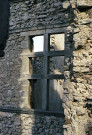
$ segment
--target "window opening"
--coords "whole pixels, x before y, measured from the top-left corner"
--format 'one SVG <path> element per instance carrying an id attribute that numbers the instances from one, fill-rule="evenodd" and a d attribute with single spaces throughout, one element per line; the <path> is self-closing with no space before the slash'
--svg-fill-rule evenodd
<path id="1" fill-rule="evenodd" d="M 49 80 L 49 100 L 48 107 L 49 105 L 48 110 L 51 111 L 62 111 L 63 110 L 62 106 L 62 102 L 63 90 L 62 84 L 64 80 L 58 79 L 51 79 L 53 80 Z"/>
<path id="2" fill-rule="evenodd" d="M 34 52 L 39 52 L 43 51 L 44 45 L 44 36 L 42 35 L 38 36 L 34 36 L 30 37 L 31 39 L 31 49 L 32 47 L 31 51 Z"/>
<path id="3" fill-rule="evenodd" d="M 41 79 L 32 79 L 34 80 L 30 80 L 30 90 L 31 90 L 30 94 L 31 100 L 30 99 L 31 109 L 40 109 L 41 111 L 42 107 L 42 88 L 43 80 Z"/>
<path id="4" fill-rule="evenodd" d="M 55 57 L 50 57 L 49 60 L 49 73 L 52 74 L 63 74 L 64 72 L 64 56 L 59 56 Z"/>
<path id="5" fill-rule="evenodd" d="M 55 34 L 57 33 L 48 34 L 50 33 L 45 33 L 44 35 L 36 36 L 30 36 L 30 48 L 32 48 L 31 51 L 32 52 L 30 55 L 30 68 L 29 66 L 30 72 L 30 79 L 29 77 L 30 82 L 30 86 L 31 96 L 30 94 L 31 100 L 30 102 L 32 110 L 33 109 L 47 110 L 52 111 L 62 111 L 62 99 L 63 91 L 62 84 L 64 80 L 64 57 L 65 39 L 65 34 L 63 33 Z M 41 49 L 40 47 L 41 45 Z"/>
<path id="6" fill-rule="evenodd" d="M 64 50 L 65 39 L 65 35 L 63 34 L 51 34 L 50 37 L 50 51 L 57 51 Z"/>
<path id="7" fill-rule="evenodd" d="M 31 66 L 29 68 L 30 74 L 43 74 L 43 57 L 32 57 L 31 59 L 30 57 L 30 62 L 29 66 Z"/>

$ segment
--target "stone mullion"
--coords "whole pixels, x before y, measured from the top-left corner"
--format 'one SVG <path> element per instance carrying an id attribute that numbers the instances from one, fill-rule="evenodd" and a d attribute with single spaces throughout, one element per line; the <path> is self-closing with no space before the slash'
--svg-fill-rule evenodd
<path id="1" fill-rule="evenodd" d="M 48 97 L 48 91 L 47 93 L 48 89 L 48 80 L 47 79 L 43 79 L 43 83 L 42 96 L 42 108 L 43 110 L 47 110 L 47 107 L 48 103 L 47 105 Z M 43 62 L 44 72 L 43 70 L 44 75 L 47 75 L 48 73 L 48 57 L 45 55 L 43 59 L 44 60 Z M 48 49 L 49 38 L 48 34 L 45 34 L 44 37 L 44 52 L 48 52 L 49 48 Z"/>

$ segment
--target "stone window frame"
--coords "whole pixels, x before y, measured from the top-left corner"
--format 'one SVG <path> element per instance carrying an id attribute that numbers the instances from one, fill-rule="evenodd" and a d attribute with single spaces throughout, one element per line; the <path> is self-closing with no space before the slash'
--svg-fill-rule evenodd
<path id="1" fill-rule="evenodd" d="M 47 83 L 48 85 L 48 80 L 51 79 L 65 79 L 64 74 L 58 75 L 60 74 L 48 74 L 48 57 L 53 56 L 51 57 L 58 56 L 65 56 L 65 54 L 67 54 L 66 48 L 67 36 L 67 32 L 66 27 L 62 28 L 56 28 L 50 29 L 38 30 L 34 30 L 26 32 L 22 32 L 21 35 L 21 36 L 25 36 L 26 37 L 26 41 L 23 41 L 25 42 L 21 44 L 26 47 L 23 48 L 27 50 L 29 50 L 25 52 L 27 53 L 22 53 L 21 57 L 22 56 L 26 56 L 28 59 L 29 64 L 30 58 L 34 57 L 38 57 L 42 56 L 43 57 L 44 65 L 43 63 L 44 73 L 42 74 L 34 74 L 30 75 L 29 71 L 27 70 L 29 70 L 29 66 L 30 64 L 27 65 L 26 68 L 27 69 L 25 73 L 27 76 L 25 78 L 30 81 L 30 80 L 37 79 L 42 79 L 44 80 L 44 84 L 43 87 L 44 93 L 42 90 L 42 111 L 48 111 L 48 87 Z M 49 51 L 49 42 L 50 38 L 49 38 L 51 34 L 65 34 L 65 37 L 64 50 L 58 51 Z M 29 51 L 30 49 L 30 37 L 35 36 L 42 36 L 40 35 L 44 35 L 44 51 L 42 52 L 31 52 Z M 28 100 L 29 103 L 27 104 L 30 104 L 30 97 Z M 32 107 L 27 107 L 30 108 Z M 33 110 L 35 110 L 34 108 Z"/>

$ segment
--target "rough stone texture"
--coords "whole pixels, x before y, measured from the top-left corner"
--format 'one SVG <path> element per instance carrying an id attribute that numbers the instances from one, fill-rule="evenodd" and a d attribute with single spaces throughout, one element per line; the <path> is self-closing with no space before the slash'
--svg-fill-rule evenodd
<path id="1" fill-rule="evenodd" d="M 21 115 L 5 113 L 0 113 L 0 125 L 1 129 L 0 131 L 0 135 L 14 134 L 33 135 L 39 135 L 37 134 L 46 135 L 63 135 L 62 128 L 61 128 L 63 123 L 64 135 L 92 135 L 92 17 L 91 0 L 86 1 L 86 0 L 79 1 L 71 0 L 51 0 L 53 1 L 45 0 L 27 0 L 23 1 L 22 0 L 18 1 L 11 1 L 11 8 L 10 31 L 10 35 L 7 46 L 6 51 L 6 55 L 4 58 L 0 58 L 0 106 L 11 107 L 29 108 L 29 83 L 27 79 L 27 75 L 29 74 L 29 60 L 26 54 L 29 54 L 28 43 L 28 35 L 25 34 L 33 30 L 52 29 L 59 27 L 60 29 L 64 27 L 67 31 L 66 47 L 64 48 L 72 51 L 70 53 L 66 53 L 65 58 L 65 63 L 64 70 L 65 80 L 63 84 L 63 95 L 62 99 L 65 117 L 65 123 L 61 122 L 64 120 L 61 118 L 51 117 L 35 116 L 37 115 L 32 116 L 25 114 L 26 115 Z"/>
<path id="2" fill-rule="evenodd" d="M 63 134 L 63 129 L 62 127 L 64 123 L 64 119 L 62 118 L 57 118 L 53 116 L 49 117 L 50 116 L 35 116 L 35 114 L 33 115 L 23 114 L 19 115 L 14 113 L 0 113 L 0 135 L 40 135 L 38 134 L 43 135 L 49 135 L 47 134 L 52 135 L 52 134 L 55 135 L 63 135 L 62 132 Z"/>
<path id="3" fill-rule="evenodd" d="M 81 8 L 86 7 L 92 7 L 92 1 L 90 0 L 80 0 L 82 1 L 78 0 L 77 1 L 77 7 L 83 7 Z"/>

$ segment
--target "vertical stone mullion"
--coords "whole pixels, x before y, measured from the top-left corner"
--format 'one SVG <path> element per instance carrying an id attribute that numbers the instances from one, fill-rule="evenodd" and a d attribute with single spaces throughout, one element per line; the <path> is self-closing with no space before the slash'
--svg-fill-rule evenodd
<path id="1" fill-rule="evenodd" d="M 48 96 L 48 91 L 47 93 L 48 89 L 48 80 L 47 79 L 43 79 L 43 83 L 42 96 L 42 109 L 45 110 L 46 110 L 48 105 L 47 106 Z M 49 35 L 48 34 L 44 34 L 44 52 L 48 52 L 49 48 L 48 44 L 49 42 Z M 48 73 L 48 58 L 45 54 L 43 60 L 44 60 L 43 63 L 44 71 L 44 75 L 47 75 Z"/>

